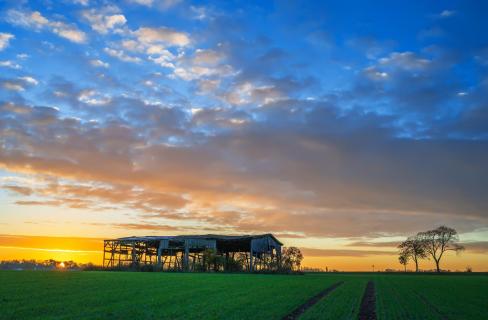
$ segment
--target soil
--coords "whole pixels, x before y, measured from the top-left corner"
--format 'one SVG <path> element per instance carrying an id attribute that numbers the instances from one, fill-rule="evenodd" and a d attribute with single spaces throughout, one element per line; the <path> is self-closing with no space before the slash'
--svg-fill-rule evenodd
<path id="1" fill-rule="evenodd" d="M 338 287 L 343 284 L 342 280 L 341 282 L 338 282 L 322 291 L 298 307 L 290 313 L 282 318 L 282 320 L 285 320 L 298 319 L 300 315 L 302 315 L 307 309 L 311 307 L 323 298 L 333 291 Z"/>
<path id="2" fill-rule="evenodd" d="M 362 300 L 359 314 L 358 319 L 361 320 L 376 320 L 376 304 L 375 287 L 373 281 L 369 281 L 366 287 Z"/>

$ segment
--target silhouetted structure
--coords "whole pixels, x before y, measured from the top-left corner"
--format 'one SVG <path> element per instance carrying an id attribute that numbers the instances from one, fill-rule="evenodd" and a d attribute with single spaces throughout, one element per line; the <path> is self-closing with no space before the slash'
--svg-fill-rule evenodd
<path id="1" fill-rule="evenodd" d="M 108 268 L 148 265 L 158 266 L 163 270 L 196 271 L 206 271 L 210 270 L 219 271 L 272 271 L 278 269 L 280 261 L 282 243 L 271 234 L 231 236 L 223 235 L 194 235 L 127 237 L 115 239 L 104 240 L 104 254 L 103 267 Z"/>

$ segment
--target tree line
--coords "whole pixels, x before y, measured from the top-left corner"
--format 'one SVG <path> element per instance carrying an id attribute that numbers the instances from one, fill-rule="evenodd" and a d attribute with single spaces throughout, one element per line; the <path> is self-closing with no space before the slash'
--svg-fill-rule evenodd
<path id="1" fill-rule="evenodd" d="M 419 261 L 423 259 L 433 259 L 435 263 L 437 272 L 441 272 L 440 262 L 446 252 L 451 251 L 458 253 L 464 250 L 463 246 L 459 244 L 459 237 L 457 232 L 455 229 L 444 226 L 441 226 L 435 229 L 417 233 L 415 236 L 409 237 L 398 246 L 399 250 L 399 262 L 404 266 L 405 272 L 407 264 L 410 260 L 414 262 L 416 272 L 419 272 Z"/>

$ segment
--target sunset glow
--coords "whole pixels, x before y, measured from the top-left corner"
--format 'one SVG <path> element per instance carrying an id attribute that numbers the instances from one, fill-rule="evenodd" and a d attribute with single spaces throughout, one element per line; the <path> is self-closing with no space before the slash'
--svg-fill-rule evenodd
<path id="1" fill-rule="evenodd" d="M 445 269 L 488 271 L 488 61 L 487 20 L 482 18 L 483 5 L 468 1 L 447 1 L 404 5 L 400 11 L 394 3 L 373 4 L 358 1 L 354 6 L 340 2 L 309 1 L 305 4 L 288 1 L 194 3 L 190 1 L 123 1 L 112 4 L 96 1 L 6 2 L 0 6 L 0 259 L 30 259 L 102 263 L 103 239 L 136 235 L 223 234 L 272 233 L 286 245 L 302 248 L 305 267 L 354 271 L 404 269 L 398 262 L 397 244 L 408 236 L 445 224 L 456 229 L 466 250 L 458 255 L 449 252 L 442 262 Z M 422 269 L 434 269 L 433 261 L 421 261 Z"/>

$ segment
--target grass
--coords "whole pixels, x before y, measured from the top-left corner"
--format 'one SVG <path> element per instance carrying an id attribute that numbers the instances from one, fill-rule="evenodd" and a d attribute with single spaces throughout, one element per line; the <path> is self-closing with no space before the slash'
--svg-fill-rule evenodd
<path id="1" fill-rule="evenodd" d="M 75 318 L 82 319 L 133 319 L 137 318 L 158 319 L 279 319 L 291 311 L 297 306 L 333 283 L 334 279 L 321 276 L 253 275 L 239 274 L 141 273 L 119 272 L 11 272 L 0 272 L 0 304 L 0 318 L 11 319 L 70 319 Z"/>
<path id="2" fill-rule="evenodd" d="M 300 319 L 306 320 L 321 319 L 339 320 L 356 319 L 358 315 L 360 307 L 362 296 L 365 289 L 368 278 L 365 276 L 349 275 L 339 276 L 344 283 L 327 297 L 323 299 L 306 311 Z"/>
<path id="3" fill-rule="evenodd" d="M 488 313 L 488 277 L 481 275 L 466 276 L 462 275 L 442 275 L 342 274 L 308 274 L 303 276 L 239 274 L 143 273 L 119 272 L 46 272 L 24 271 L 0 271 L 0 319 L 234 319 L 280 319 L 319 292 L 339 281 L 344 281 L 343 285 L 318 302 L 304 313 L 300 319 L 356 319 L 366 282 L 373 279 L 376 287 L 378 319 L 441 319 L 444 315 L 449 319 L 484 319 Z"/>
<path id="4" fill-rule="evenodd" d="M 399 276 L 390 275 L 389 277 L 377 277 L 375 281 L 377 286 L 377 301 L 378 319 L 460 319 L 471 320 L 488 319 L 488 276 L 440 275 L 421 275 Z"/>

